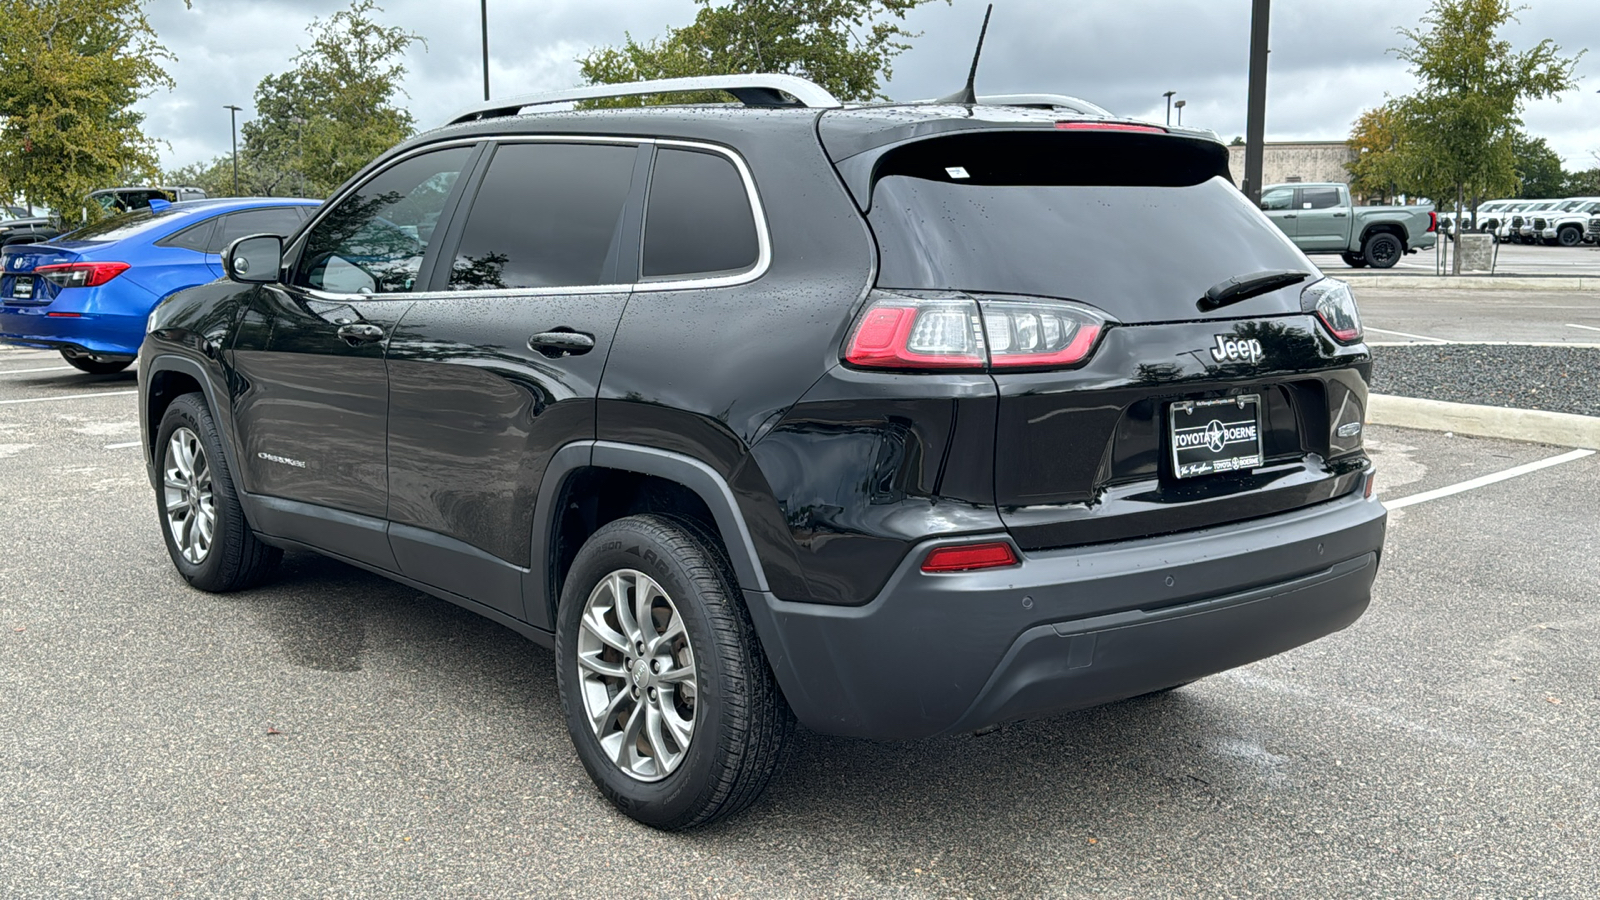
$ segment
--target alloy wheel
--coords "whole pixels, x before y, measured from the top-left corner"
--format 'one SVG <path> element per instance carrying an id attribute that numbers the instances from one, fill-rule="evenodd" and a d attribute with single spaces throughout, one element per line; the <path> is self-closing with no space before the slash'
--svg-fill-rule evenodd
<path id="1" fill-rule="evenodd" d="M 672 773 L 685 759 L 695 728 L 698 693 L 695 658 L 682 617 L 671 598 L 652 577 L 633 569 L 619 569 L 602 578 L 587 599 L 580 622 L 576 650 L 579 686 L 586 719 L 606 756 L 630 777 L 645 782 L 659 781 Z"/>
<path id="2" fill-rule="evenodd" d="M 213 493 L 211 472 L 204 449 L 197 434 L 188 427 L 179 427 L 171 434 L 166 448 L 163 469 L 163 506 L 167 527 L 174 543 L 185 560 L 197 565 L 205 559 L 211 547 L 216 526 L 216 512 Z"/>

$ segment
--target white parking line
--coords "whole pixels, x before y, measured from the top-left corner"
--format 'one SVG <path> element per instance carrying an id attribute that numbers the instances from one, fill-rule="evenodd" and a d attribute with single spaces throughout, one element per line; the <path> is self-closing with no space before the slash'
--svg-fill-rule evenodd
<path id="1" fill-rule="evenodd" d="M 136 394 L 137 390 L 118 391 L 78 394 L 59 395 L 46 397 L 0 400 L 0 405 L 7 405 L 81 399 L 116 396 L 123 396 Z"/>
<path id="2" fill-rule="evenodd" d="M 1443 339 L 1390 330 L 1367 326 L 1365 330 L 1369 331 L 1395 335 L 1442 344 L 1456 343 L 1453 341 Z"/>
<path id="3" fill-rule="evenodd" d="M 1385 508 L 1392 510 L 1433 500 L 1493 484 L 1536 471 L 1594 455 L 1596 451 L 1588 449 L 1579 449 L 1553 457 L 1522 465 L 1453 485 L 1412 495 L 1391 501 L 1384 501 Z"/>
<path id="4" fill-rule="evenodd" d="M 141 441 L 126 442 L 107 444 L 104 449 L 111 450 L 132 448 L 141 446 Z"/>
<path id="5" fill-rule="evenodd" d="M 59 366 L 57 367 L 50 367 L 4 371 L 0 371 L 0 375 L 6 375 L 25 374 L 42 372 L 63 371 L 75 368 L 71 366 Z"/>
<path id="6" fill-rule="evenodd" d="M 1571 323 L 1567 323 L 1567 327 L 1582 329 L 1593 331 L 1600 332 L 1600 327 L 1591 326 Z"/>

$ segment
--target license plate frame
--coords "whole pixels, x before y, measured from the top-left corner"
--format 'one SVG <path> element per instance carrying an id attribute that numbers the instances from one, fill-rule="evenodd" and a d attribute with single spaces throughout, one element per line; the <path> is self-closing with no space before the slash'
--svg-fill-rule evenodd
<path id="1" fill-rule="evenodd" d="M 14 277 L 10 300 L 34 300 L 35 281 L 34 277 L 30 275 L 19 275 Z"/>
<path id="2" fill-rule="evenodd" d="M 1209 475 L 1243 472 L 1258 468 L 1263 462 L 1261 397 L 1258 393 L 1216 399 L 1173 402 L 1168 411 L 1168 438 L 1174 475 L 1181 480 Z"/>

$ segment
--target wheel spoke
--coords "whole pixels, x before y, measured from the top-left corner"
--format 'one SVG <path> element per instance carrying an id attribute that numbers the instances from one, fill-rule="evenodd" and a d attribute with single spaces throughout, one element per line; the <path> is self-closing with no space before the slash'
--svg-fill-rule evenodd
<path id="1" fill-rule="evenodd" d="M 627 638 L 610 627 L 604 620 L 601 613 L 593 607 L 589 607 L 579 622 L 581 627 L 601 642 L 617 651 L 625 653 L 631 649 Z"/>
<path id="2" fill-rule="evenodd" d="M 637 760 L 637 741 L 645 707 L 645 703 L 636 703 L 621 733 L 621 740 L 617 747 L 615 760 L 626 772 L 634 769 L 633 760 Z"/>
<path id="3" fill-rule="evenodd" d="M 167 492 L 164 496 L 164 507 L 166 512 L 170 515 L 174 515 L 187 508 L 187 497 L 180 493 L 175 495 L 171 492 Z"/>
<path id="4" fill-rule="evenodd" d="M 670 694 L 663 693 L 660 712 L 662 721 L 676 744 L 681 748 L 687 748 L 692 734 L 692 721 L 679 716 L 674 706 L 669 702 Z"/>
<path id="5" fill-rule="evenodd" d="M 644 732 L 656 764 L 657 771 L 664 772 L 668 769 L 668 763 L 672 756 L 667 749 L 662 734 L 662 713 L 653 702 L 645 706 L 645 715 Z"/>
<path id="6" fill-rule="evenodd" d="M 581 667 L 601 677 L 626 681 L 628 674 L 625 664 L 608 662 L 599 658 L 598 653 L 579 653 L 578 662 Z"/>
<path id="7" fill-rule="evenodd" d="M 655 676 L 655 681 L 671 684 L 693 683 L 695 676 L 695 671 L 692 665 L 677 667 L 665 670 Z"/>
<path id="8" fill-rule="evenodd" d="M 660 652 L 661 648 L 669 645 L 673 639 L 685 633 L 682 619 L 673 608 L 667 628 L 647 643 L 647 653 L 653 655 Z"/>
<path id="9" fill-rule="evenodd" d="M 591 714 L 590 719 L 597 736 L 603 738 L 607 736 L 609 727 L 615 718 L 623 703 L 630 699 L 630 693 L 625 689 L 621 689 L 610 698 L 609 702 L 603 705 L 597 713 Z"/>
<path id="10" fill-rule="evenodd" d="M 641 640 L 640 624 L 635 618 L 628 599 L 627 585 L 624 579 L 624 573 L 619 571 L 612 574 L 608 580 L 613 601 L 612 606 L 627 643 L 628 652 L 632 652 L 634 642 Z M 636 579 L 635 590 L 639 590 Z"/>

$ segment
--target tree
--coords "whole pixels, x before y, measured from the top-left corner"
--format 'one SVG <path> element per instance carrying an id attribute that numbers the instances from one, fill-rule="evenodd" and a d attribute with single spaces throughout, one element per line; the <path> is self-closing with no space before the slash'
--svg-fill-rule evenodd
<path id="1" fill-rule="evenodd" d="M 1514 52 L 1510 43 L 1496 36 L 1503 25 L 1516 17 L 1509 0 L 1434 0 L 1421 20 L 1426 29 L 1399 29 L 1410 45 L 1396 51 L 1420 83 L 1416 92 L 1390 101 L 1397 136 L 1391 172 L 1397 186 L 1407 193 L 1453 200 L 1459 222 L 1467 198 L 1512 193 L 1517 187 L 1515 144 L 1522 108 L 1528 100 L 1555 96 L 1575 86 L 1573 71 L 1579 57 L 1562 58 L 1561 48 L 1548 38 L 1526 51 Z M 1454 269 L 1459 274 L 1459 254 Z"/>
<path id="2" fill-rule="evenodd" d="M 1566 196 L 1600 197 L 1600 166 L 1581 171 L 1570 173 L 1564 189 L 1561 193 Z"/>
<path id="3" fill-rule="evenodd" d="M 1559 156 L 1551 149 L 1543 138 L 1533 138 L 1522 132 L 1513 135 L 1512 143 L 1516 174 L 1521 187 L 1517 195 L 1521 199 L 1542 199 L 1564 197 L 1568 175 L 1564 170 Z"/>
<path id="4" fill-rule="evenodd" d="M 627 35 L 623 46 L 596 48 L 578 59 L 587 84 L 618 83 L 660 78 L 759 73 L 782 73 L 806 77 L 845 101 L 884 99 L 880 82 L 892 75 L 891 63 L 917 35 L 902 26 L 906 14 L 929 0 L 695 0 L 702 7 L 690 25 L 669 29 L 665 36 L 642 44 Z M 594 103 L 601 106 L 641 105 L 641 98 L 621 98 Z"/>
<path id="5" fill-rule="evenodd" d="M 373 0 L 353 0 L 349 8 L 333 14 L 328 20 L 314 20 L 307 30 L 314 38 L 312 46 L 297 53 L 292 70 L 262 79 L 255 92 L 256 117 L 243 125 L 240 176 L 242 192 L 265 195 L 326 196 L 379 154 L 415 133 L 415 122 L 411 114 L 393 103 L 406 70 L 402 58 L 412 43 L 426 43 L 418 34 L 378 23 L 372 14 L 384 12 Z"/>
<path id="6" fill-rule="evenodd" d="M 158 172 L 156 144 L 142 130 L 143 116 L 132 109 L 135 102 L 171 82 L 162 65 L 173 56 L 160 44 L 143 11 L 144 0 L 0 0 L 0 192 L 55 208 L 68 223 L 100 210 L 85 199 L 92 190 L 151 178 Z"/>
<path id="7" fill-rule="evenodd" d="M 1354 125 L 1347 144 L 1357 156 L 1345 165 L 1351 176 L 1350 187 L 1353 195 L 1382 198 L 1385 203 L 1399 192 L 1397 182 L 1403 175 L 1397 169 L 1400 138 L 1395 102 L 1391 101 L 1383 105 L 1364 111 Z"/>

